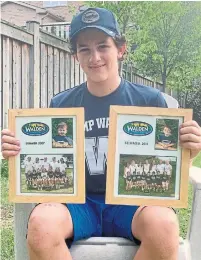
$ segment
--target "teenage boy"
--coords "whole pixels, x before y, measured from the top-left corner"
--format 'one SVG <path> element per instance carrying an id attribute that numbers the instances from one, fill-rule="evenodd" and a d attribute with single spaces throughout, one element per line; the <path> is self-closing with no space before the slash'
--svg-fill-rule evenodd
<path id="1" fill-rule="evenodd" d="M 126 49 L 125 38 L 121 36 L 117 23 L 113 14 L 109 10 L 98 8 L 89 8 L 73 18 L 70 28 L 70 40 L 72 47 L 72 51 L 86 75 L 87 81 L 79 86 L 67 90 L 55 96 L 51 102 L 51 107 L 63 108 L 68 107 L 85 107 L 85 137 L 86 171 L 86 187 L 87 195 L 86 204 L 75 204 L 43 203 L 39 205 L 33 210 L 29 219 L 27 240 L 30 260 L 55 260 L 72 259 L 66 243 L 93 236 L 104 236 L 123 237 L 133 240 L 140 245 L 134 260 L 176 260 L 178 256 L 179 236 L 179 231 L 177 217 L 173 210 L 165 207 L 148 206 L 105 205 L 106 169 L 106 163 L 108 138 L 109 110 L 111 105 L 118 105 L 152 107 L 167 107 L 164 99 L 159 91 L 153 88 L 133 84 L 121 78 L 118 72 L 118 61 L 122 59 Z M 181 146 L 191 150 L 191 157 L 196 156 L 201 149 L 201 129 L 195 121 L 189 121 L 182 124 L 180 131 L 180 142 Z M 7 158 L 18 154 L 21 145 L 12 132 L 6 129 L 2 131 L 2 155 Z"/>

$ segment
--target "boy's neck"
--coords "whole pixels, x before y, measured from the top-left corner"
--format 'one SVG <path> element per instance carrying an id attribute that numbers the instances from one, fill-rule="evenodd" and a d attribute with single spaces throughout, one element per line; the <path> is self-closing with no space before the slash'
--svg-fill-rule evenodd
<path id="1" fill-rule="evenodd" d="M 107 96 L 108 95 L 115 91 L 119 86 L 121 82 L 121 79 L 119 75 L 113 78 L 110 78 L 105 81 L 103 81 L 99 83 L 91 81 L 89 80 L 91 79 L 87 79 L 87 87 L 89 92 L 93 95 L 99 97 Z"/>

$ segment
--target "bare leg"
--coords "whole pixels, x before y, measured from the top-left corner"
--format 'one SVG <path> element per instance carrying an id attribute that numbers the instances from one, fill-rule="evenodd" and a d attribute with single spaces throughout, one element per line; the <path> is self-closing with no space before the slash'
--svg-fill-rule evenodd
<path id="1" fill-rule="evenodd" d="M 172 209 L 163 207 L 149 206 L 144 208 L 142 207 L 139 208 L 134 216 L 132 223 L 132 234 L 142 242 L 134 260 L 178 260 L 179 235 L 179 227 L 177 218 L 175 214 Z"/>
<path id="2" fill-rule="evenodd" d="M 33 211 L 30 217 L 28 225 L 28 234 L 27 241 L 30 260 L 71 260 L 72 258 L 68 249 L 64 239 L 73 237 L 73 226 L 71 217 L 67 207 L 61 204 L 57 203 L 45 203 L 37 206 Z"/>

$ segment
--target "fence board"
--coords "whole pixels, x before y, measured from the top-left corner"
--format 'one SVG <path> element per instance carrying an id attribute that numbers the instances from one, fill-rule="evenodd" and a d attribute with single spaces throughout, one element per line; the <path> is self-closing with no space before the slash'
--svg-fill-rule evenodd
<path id="1" fill-rule="evenodd" d="M 1 69 L 0 76 L 0 85 L 1 83 L 0 88 L 0 131 L 2 130 L 3 126 L 3 120 L 2 116 L 4 115 L 3 112 L 3 67 L 2 60 L 3 62 L 3 58 L 1 55 L 0 60 L 0 71 Z M 3 45 L 3 37 L 1 37 L 0 42 L 0 47 L 2 51 Z M 0 160 L 1 158 L 1 151 L 0 153 Z"/>
<path id="2" fill-rule="evenodd" d="M 60 91 L 63 91 L 65 89 L 64 82 L 65 73 L 64 69 L 65 71 L 64 62 L 64 52 L 62 51 L 60 51 L 60 76 L 59 74 L 60 78 Z"/>
<path id="3" fill-rule="evenodd" d="M 58 92 L 59 94 L 59 82 L 60 78 L 59 76 L 60 72 L 59 59 L 59 53 L 58 49 L 54 48 L 54 62 L 53 60 L 54 66 L 54 87 L 53 85 L 54 89 L 54 94 L 55 96 Z"/>
<path id="4" fill-rule="evenodd" d="M 71 88 L 71 58 L 69 54 L 70 53 L 65 53 L 65 62 L 64 66 L 65 70 L 65 89 L 67 89 Z"/>
<path id="5" fill-rule="evenodd" d="M 71 75 L 70 88 L 74 87 L 75 85 L 75 63 L 74 58 L 72 55 L 70 58 L 70 63 Z"/>
<path id="6" fill-rule="evenodd" d="M 23 42 L 28 44 L 33 45 L 33 35 L 29 32 L 26 31 L 21 28 L 16 27 L 18 26 L 11 25 L 2 21 L 1 22 L 1 34 L 8 37 L 18 41 Z"/>
<path id="7" fill-rule="evenodd" d="M 41 67 L 40 71 L 41 77 L 40 96 L 41 95 L 40 101 L 40 105 L 43 109 L 44 108 L 48 107 L 48 100 L 47 96 L 48 92 L 48 84 L 47 67 L 48 67 L 47 60 L 47 46 L 45 44 L 41 44 Z"/>
<path id="8" fill-rule="evenodd" d="M 80 67 L 78 62 L 75 58 L 74 65 L 75 63 L 75 69 L 74 76 L 75 78 L 74 85 L 77 86 L 80 84 L 80 79 L 79 75 L 80 71 L 79 73 L 79 67 Z"/>
<path id="9" fill-rule="evenodd" d="M 10 62 L 9 56 L 10 52 L 10 39 L 5 37 L 3 37 L 3 65 L 2 63 L 3 67 L 2 75 L 1 75 L 3 79 L 3 118 L 4 124 L 2 124 L 2 127 L 5 129 L 8 123 L 8 115 L 9 103 L 10 95 L 9 80 Z"/>
<path id="10" fill-rule="evenodd" d="M 22 95 L 21 88 L 21 68 L 22 70 L 21 61 L 21 46 L 17 41 L 13 41 L 13 108 L 20 108 L 21 106 L 21 93 Z"/>
<path id="11" fill-rule="evenodd" d="M 50 46 L 48 46 L 48 106 L 49 106 L 51 99 L 53 96 L 53 79 L 54 81 L 53 72 L 53 48 Z"/>
<path id="12" fill-rule="evenodd" d="M 42 30 L 40 30 L 40 41 L 45 44 L 55 47 L 55 48 L 60 49 L 67 52 L 70 52 L 69 46 L 68 42 L 63 39 L 59 38 L 56 36 L 52 34 L 51 35 L 46 32 Z"/>
<path id="13" fill-rule="evenodd" d="M 29 65 L 30 61 L 29 52 L 29 46 L 27 44 L 23 44 L 22 47 L 22 108 L 28 108 L 29 106 Z"/>

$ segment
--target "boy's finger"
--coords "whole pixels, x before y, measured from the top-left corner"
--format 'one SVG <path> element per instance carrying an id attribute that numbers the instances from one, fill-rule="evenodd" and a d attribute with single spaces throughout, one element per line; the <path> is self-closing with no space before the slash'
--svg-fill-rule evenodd
<path id="1" fill-rule="evenodd" d="M 180 129 L 180 134 L 185 134 L 189 133 L 199 136 L 201 136 L 201 129 L 200 129 L 196 127 L 188 126 L 189 127 L 184 127 Z"/>
<path id="2" fill-rule="evenodd" d="M 2 136 L 5 135 L 14 137 L 16 135 L 8 129 L 3 129 L 1 133 Z"/>
<path id="3" fill-rule="evenodd" d="M 180 127 L 181 128 L 185 127 L 192 126 L 199 128 L 200 128 L 200 127 L 196 121 L 192 120 L 188 121 L 187 121 L 181 124 Z"/>
<path id="4" fill-rule="evenodd" d="M 2 138 L 2 144 L 6 143 L 15 145 L 20 146 L 20 141 L 18 140 L 14 137 L 13 137 L 7 135 L 3 135 Z"/>

